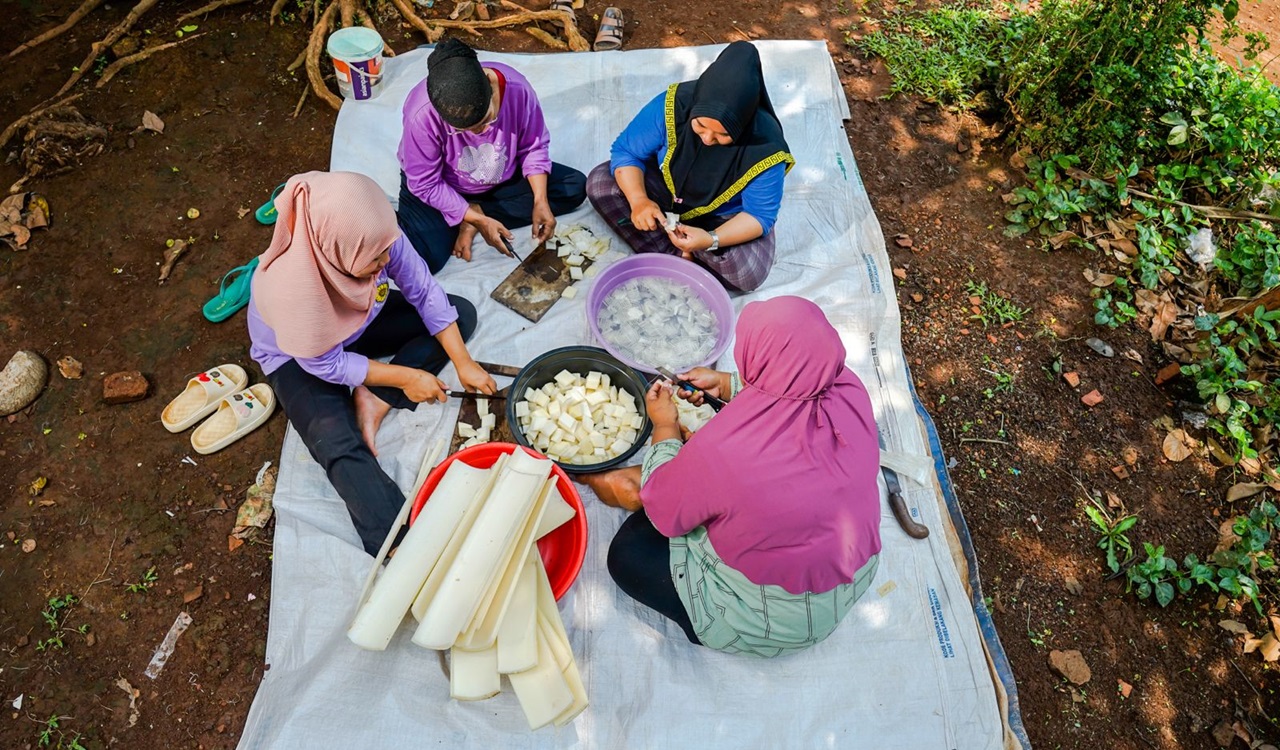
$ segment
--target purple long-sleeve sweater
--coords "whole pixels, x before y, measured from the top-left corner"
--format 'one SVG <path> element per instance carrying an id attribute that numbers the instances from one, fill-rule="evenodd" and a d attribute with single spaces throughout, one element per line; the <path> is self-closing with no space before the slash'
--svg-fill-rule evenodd
<path id="1" fill-rule="evenodd" d="M 436 335 L 457 320 L 458 315 L 443 289 L 431 274 L 426 264 L 403 234 L 391 246 L 388 264 L 378 276 L 378 291 L 373 305 L 364 323 L 344 341 L 319 356 L 310 358 L 294 357 L 279 349 L 274 331 L 262 318 L 252 297 L 248 309 L 248 328 L 251 340 L 250 356 L 259 364 L 265 374 L 269 374 L 295 358 L 303 370 L 327 382 L 353 387 L 365 382 L 369 367 L 369 357 L 344 350 L 361 336 L 382 309 L 388 294 L 390 278 L 418 312 L 431 335 Z"/>
<path id="2" fill-rule="evenodd" d="M 479 194 L 512 177 L 518 163 L 524 176 L 550 173 L 549 134 L 537 96 L 527 79 L 510 66 L 489 61 L 483 65 L 505 76 L 505 88 L 497 117 L 483 135 L 460 131 L 444 122 L 429 100 L 425 81 L 415 87 L 406 100 L 403 111 L 403 132 L 398 152 L 398 158 L 410 191 L 425 203 L 439 210 L 451 227 L 460 224 L 468 206 L 467 195 Z"/>

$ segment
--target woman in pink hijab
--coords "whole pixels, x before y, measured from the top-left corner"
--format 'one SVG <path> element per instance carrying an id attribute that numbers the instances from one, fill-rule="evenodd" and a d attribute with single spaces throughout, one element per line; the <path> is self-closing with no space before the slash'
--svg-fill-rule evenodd
<path id="1" fill-rule="evenodd" d="M 422 401 L 444 402 L 446 386 L 436 375 L 451 361 L 465 390 L 495 393 L 496 383 L 471 357 L 465 344 L 476 326 L 476 308 L 465 299 L 446 294 L 397 225 L 396 214 L 378 185 L 367 176 L 351 173 L 310 172 L 292 177 L 274 202 L 279 215 L 270 247 L 262 254 L 253 277 L 248 319 L 252 357 L 261 367 L 295 429 L 343 499 L 365 550 L 376 555 L 405 498 L 376 460 L 375 437 L 381 421 L 392 408 L 413 409 Z M 376 359 L 391 356 L 389 364 Z"/>
<path id="2" fill-rule="evenodd" d="M 806 648 L 826 638 L 873 580 L 880 544 L 879 446 L 872 407 L 863 384 L 845 364 L 845 350 L 837 333 L 814 302 L 792 296 L 747 304 L 738 320 L 734 355 L 740 373 L 731 374 L 700 367 L 681 376 L 730 403 L 685 445 L 668 387 L 656 383 L 647 396 L 648 413 L 654 424 L 653 444 L 642 466 L 587 479 L 605 502 L 637 511 L 624 522 L 611 544 L 608 559 L 610 573 L 623 591 L 680 624 L 690 641 L 724 651 L 773 656 Z"/>

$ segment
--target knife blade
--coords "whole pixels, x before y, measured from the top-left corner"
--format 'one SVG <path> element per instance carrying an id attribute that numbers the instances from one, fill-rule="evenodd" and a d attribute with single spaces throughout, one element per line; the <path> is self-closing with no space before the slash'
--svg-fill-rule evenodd
<path id="1" fill-rule="evenodd" d="M 446 396 L 454 398 L 476 400 L 482 400 L 486 399 L 497 400 L 504 400 L 508 397 L 503 394 L 487 394 L 461 391 L 445 390 Z"/>

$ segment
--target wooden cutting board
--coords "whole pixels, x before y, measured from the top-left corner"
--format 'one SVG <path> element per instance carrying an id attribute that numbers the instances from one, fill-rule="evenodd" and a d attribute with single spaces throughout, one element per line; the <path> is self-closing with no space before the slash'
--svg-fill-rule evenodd
<path id="1" fill-rule="evenodd" d="M 457 425 L 460 421 L 477 428 L 480 423 L 477 400 L 469 399 L 461 399 L 461 407 L 453 429 L 449 452 L 451 454 L 457 451 L 466 440 L 457 434 Z M 495 425 L 491 433 L 490 442 L 515 442 L 506 419 L 506 400 L 489 399 L 490 413 L 495 414 Z M 491 375 L 514 377 L 519 374 L 519 368 L 483 362 L 476 362 Z M 498 394 L 508 394 L 509 387 L 498 390 Z"/>
<path id="2" fill-rule="evenodd" d="M 561 297 L 565 289 L 574 283 L 564 262 L 554 250 L 549 250 L 545 242 L 540 244 L 491 293 L 491 298 L 514 311 L 532 322 L 537 323 Z M 581 267 L 585 271 L 593 262 L 585 258 Z"/>

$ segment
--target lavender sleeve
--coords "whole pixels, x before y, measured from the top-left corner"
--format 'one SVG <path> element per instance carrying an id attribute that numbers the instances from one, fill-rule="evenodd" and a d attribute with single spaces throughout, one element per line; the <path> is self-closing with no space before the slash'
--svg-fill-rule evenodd
<path id="1" fill-rule="evenodd" d="M 428 205 L 438 209 L 450 226 L 456 226 L 461 223 L 468 207 L 468 201 L 445 181 L 443 173 L 445 160 L 443 123 L 433 113 L 429 105 L 413 108 L 406 107 L 403 120 L 403 132 L 398 155 L 410 192 Z"/>
<path id="2" fill-rule="evenodd" d="M 303 370 L 327 382 L 353 387 L 363 384 L 367 377 L 369 368 L 369 358 L 363 355 L 347 351 L 340 345 L 316 357 L 308 358 L 294 358 Z"/>
<path id="3" fill-rule="evenodd" d="M 551 160 L 549 154 L 550 136 L 540 104 L 532 87 L 524 86 L 522 91 L 523 95 L 522 107 L 523 121 L 518 130 L 519 135 L 516 146 L 516 159 L 521 165 L 523 175 L 549 174 L 551 170 Z"/>
<path id="4" fill-rule="evenodd" d="M 403 233 L 390 249 L 390 257 L 386 271 L 400 291 L 418 312 L 429 333 L 434 336 L 456 321 L 458 317 L 457 309 L 449 302 L 448 296 L 429 270 L 425 261 L 420 257 Z"/>

